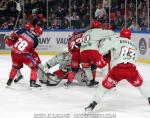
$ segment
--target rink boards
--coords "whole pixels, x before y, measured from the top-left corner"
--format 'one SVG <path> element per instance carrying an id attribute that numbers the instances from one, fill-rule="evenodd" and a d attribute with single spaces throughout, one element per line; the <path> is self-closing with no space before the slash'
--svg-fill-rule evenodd
<path id="1" fill-rule="evenodd" d="M 45 30 L 43 34 L 39 39 L 39 45 L 37 49 L 38 53 L 44 55 L 55 55 L 61 52 L 63 52 L 66 47 L 68 40 L 68 36 L 72 34 L 73 30 Z M 150 33 L 146 32 L 138 33 L 140 32 L 136 32 L 132 34 L 132 38 L 136 44 L 138 48 L 139 56 L 139 61 L 145 63 L 150 63 Z M 3 40 L 4 35 L 10 32 L 11 31 L 0 31 L 0 54 L 6 54 L 10 53 L 10 47 L 6 46 Z M 115 33 L 118 34 L 118 32 Z"/>

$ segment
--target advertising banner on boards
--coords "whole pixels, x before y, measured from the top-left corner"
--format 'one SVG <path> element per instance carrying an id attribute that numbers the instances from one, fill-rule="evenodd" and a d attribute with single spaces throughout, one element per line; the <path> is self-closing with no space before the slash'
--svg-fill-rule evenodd
<path id="1" fill-rule="evenodd" d="M 5 44 L 3 39 L 5 34 L 0 34 L 0 48 L 1 50 L 5 49 Z"/>
<path id="2" fill-rule="evenodd" d="M 146 33 L 133 33 L 132 38 L 132 39 L 136 44 L 138 49 L 139 55 L 140 58 L 149 59 L 150 59 L 150 43 L 149 45 L 150 41 L 150 34 Z"/>
<path id="3" fill-rule="evenodd" d="M 37 48 L 37 51 L 40 52 L 62 52 L 67 48 L 68 36 L 72 34 L 73 31 L 67 31 L 63 30 L 65 31 L 45 31 L 39 39 L 39 44 Z M 150 60 L 150 33 L 132 33 L 132 40 L 136 43 L 139 53 L 139 57 L 147 60 Z M 7 46 L 4 43 L 3 38 L 4 34 L 8 33 L 10 32 L 0 32 L 0 48 L 1 50 L 3 49 L 8 50 L 11 48 Z M 116 34 L 118 34 L 117 32 Z"/>
<path id="4" fill-rule="evenodd" d="M 68 36 L 72 34 L 72 32 L 44 32 L 43 34 L 39 39 L 39 45 L 37 49 L 38 51 L 49 52 L 62 52 L 64 48 L 65 50 L 66 46 L 67 48 Z"/>

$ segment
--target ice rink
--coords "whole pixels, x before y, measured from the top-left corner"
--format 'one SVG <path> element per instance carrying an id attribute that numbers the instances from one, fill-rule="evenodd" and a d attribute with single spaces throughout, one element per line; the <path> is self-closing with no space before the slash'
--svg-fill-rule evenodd
<path id="1" fill-rule="evenodd" d="M 41 90 L 30 90 L 29 85 L 29 79 L 30 73 L 29 75 L 30 70 L 26 66 L 21 70 L 25 78 L 17 84 L 13 83 L 11 88 L 6 88 L 6 83 L 8 79 L 11 66 L 11 60 L 9 55 L 0 55 L 0 112 L 0 118 L 53 118 L 54 114 L 61 114 L 66 118 L 70 115 L 71 118 L 83 118 L 82 115 L 76 115 L 84 113 L 84 109 L 90 102 L 97 88 L 89 88 L 85 86 L 74 85 L 67 89 L 63 86 L 64 80 L 58 86 L 54 87 L 47 87 L 43 85 Z M 98 114 L 96 118 L 150 118 L 150 107 L 147 100 L 142 96 L 138 90 L 130 85 L 125 81 L 123 81 L 118 85 L 116 90 L 114 90 L 106 95 L 102 101 L 102 103 L 96 107 L 96 109 L 91 113 L 93 114 L 97 113 Z M 145 87 L 150 90 L 150 65 L 138 63 L 137 65 L 138 69 L 143 77 L 145 82 Z M 40 56 L 42 61 L 44 62 L 50 58 L 50 56 Z M 96 79 L 102 80 L 101 76 Z M 58 118 L 63 118 L 62 116 Z M 94 117 L 89 117 L 92 118 Z"/>

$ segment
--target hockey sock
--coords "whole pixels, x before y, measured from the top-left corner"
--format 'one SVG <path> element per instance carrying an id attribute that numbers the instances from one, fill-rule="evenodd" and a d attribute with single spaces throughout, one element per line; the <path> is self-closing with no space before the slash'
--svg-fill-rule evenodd
<path id="1" fill-rule="evenodd" d="M 138 87 L 138 89 L 140 92 L 146 99 L 150 97 L 150 91 L 147 90 L 145 85 L 144 82 L 143 82 L 141 86 Z"/>
<path id="2" fill-rule="evenodd" d="M 95 81 L 96 75 L 96 71 L 97 67 L 94 63 L 92 66 L 91 64 L 91 69 L 93 78 Z"/>
<path id="3" fill-rule="evenodd" d="M 12 68 L 9 75 L 9 79 L 14 80 L 14 79 L 16 75 L 18 70 L 13 67 Z"/>
<path id="4" fill-rule="evenodd" d="M 71 71 L 69 72 L 68 73 L 68 79 L 67 77 L 68 81 L 72 82 L 74 79 L 76 73 Z"/>
<path id="5" fill-rule="evenodd" d="M 30 80 L 36 81 L 37 79 L 37 68 L 32 68 L 31 71 L 30 76 Z"/>
<path id="6" fill-rule="evenodd" d="M 96 77 L 96 70 L 94 70 L 93 72 L 92 70 L 92 74 L 94 81 Z"/>
<path id="7" fill-rule="evenodd" d="M 92 100 L 92 101 L 96 101 L 96 103 L 100 103 L 100 102 L 104 96 L 109 90 L 110 92 L 110 90 L 106 88 L 101 85 L 99 88 L 97 88 L 96 94 L 94 96 Z"/>

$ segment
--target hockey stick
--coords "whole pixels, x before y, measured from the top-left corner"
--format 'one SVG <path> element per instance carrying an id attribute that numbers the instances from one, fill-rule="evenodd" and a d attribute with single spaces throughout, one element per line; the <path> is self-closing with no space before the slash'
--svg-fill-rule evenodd
<path id="1" fill-rule="evenodd" d="M 55 75 L 49 73 L 45 73 L 41 67 L 39 65 L 38 68 L 39 69 L 45 74 L 43 75 L 47 75 L 45 76 L 50 80 L 54 82 L 55 82 L 57 83 L 52 85 L 57 85 L 63 80 L 61 79 L 58 81 L 54 80 L 49 77 L 50 75 L 53 76 Z"/>
<path id="2" fill-rule="evenodd" d="M 21 6 L 20 2 L 22 0 L 18 0 L 20 1 L 18 2 L 16 0 L 12 0 L 16 3 L 16 8 L 18 12 L 19 12 L 14 26 L 14 31 L 16 28 L 21 14 Z"/>

